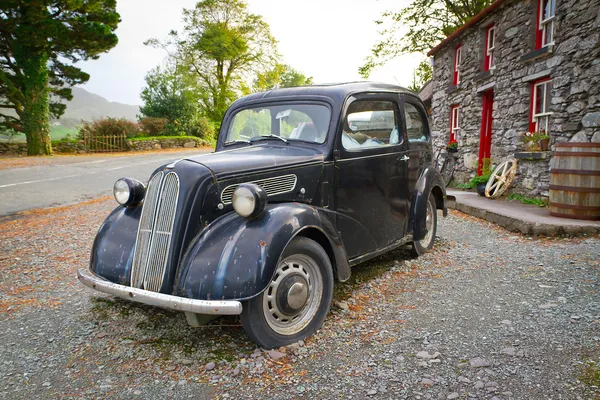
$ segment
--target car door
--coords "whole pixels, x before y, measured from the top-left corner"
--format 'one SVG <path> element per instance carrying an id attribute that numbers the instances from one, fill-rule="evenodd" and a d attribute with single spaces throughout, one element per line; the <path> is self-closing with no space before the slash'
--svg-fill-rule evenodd
<path id="1" fill-rule="evenodd" d="M 408 206 L 406 141 L 400 130 L 401 122 L 397 95 L 389 94 L 363 94 L 350 97 L 346 103 L 340 131 L 336 134 L 335 167 L 335 208 L 337 212 L 336 223 L 350 259 L 386 247 L 404 236 L 407 224 Z"/>
<path id="2" fill-rule="evenodd" d="M 415 191 L 418 180 L 422 172 L 426 165 L 432 162 L 431 142 L 427 115 L 423 106 L 419 100 L 410 95 L 401 95 L 400 107 L 402 111 L 402 119 L 404 135 L 407 143 L 406 154 L 408 158 L 407 162 L 408 184 L 408 199 L 412 199 Z"/>

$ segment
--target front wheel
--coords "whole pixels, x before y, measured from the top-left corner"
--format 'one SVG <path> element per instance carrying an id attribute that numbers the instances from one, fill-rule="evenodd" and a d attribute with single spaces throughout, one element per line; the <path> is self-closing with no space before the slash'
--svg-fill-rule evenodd
<path id="1" fill-rule="evenodd" d="M 249 337 L 262 347 L 270 349 L 293 343 L 312 335 L 322 324 L 329 310 L 332 299 L 334 282 L 332 265 L 327 254 L 321 246 L 313 240 L 303 237 L 297 237 L 291 241 L 283 253 L 274 277 L 265 291 L 244 303 L 241 318 L 242 325 Z"/>
<path id="2" fill-rule="evenodd" d="M 425 216 L 426 220 L 425 224 L 426 228 L 426 233 L 424 238 L 419 241 L 414 241 L 412 244 L 412 252 L 414 256 L 419 256 L 432 249 L 434 244 L 437 228 L 437 210 L 434 196 L 430 193 L 428 200 L 426 214 Z"/>

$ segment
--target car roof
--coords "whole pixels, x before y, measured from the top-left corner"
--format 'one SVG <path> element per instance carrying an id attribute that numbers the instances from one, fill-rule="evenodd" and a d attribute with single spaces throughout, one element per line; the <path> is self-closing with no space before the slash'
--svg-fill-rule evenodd
<path id="1" fill-rule="evenodd" d="M 281 88 L 252 94 L 241 98 L 235 101 L 233 105 L 238 106 L 251 101 L 284 98 L 291 98 L 300 96 L 305 97 L 319 97 L 323 96 L 331 98 L 335 102 L 342 102 L 350 94 L 362 92 L 374 92 L 405 93 L 417 96 L 408 89 L 397 85 L 382 83 L 363 81 L 358 82 L 337 83 L 325 84 L 318 84 L 314 85 L 288 88 Z"/>

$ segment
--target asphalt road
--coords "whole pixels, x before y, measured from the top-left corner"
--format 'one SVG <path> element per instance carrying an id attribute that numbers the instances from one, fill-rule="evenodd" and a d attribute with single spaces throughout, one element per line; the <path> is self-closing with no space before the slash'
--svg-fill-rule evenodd
<path id="1" fill-rule="evenodd" d="M 113 156 L 87 158 L 82 156 L 82 162 L 35 167 L 0 169 L 0 216 L 31 209 L 38 208 L 52 207 L 71 204 L 112 194 L 112 186 L 117 179 L 125 176 L 134 178 L 145 182 L 153 170 L 165 163 L 208 150 L 188 151 L 117 157 Z"/>

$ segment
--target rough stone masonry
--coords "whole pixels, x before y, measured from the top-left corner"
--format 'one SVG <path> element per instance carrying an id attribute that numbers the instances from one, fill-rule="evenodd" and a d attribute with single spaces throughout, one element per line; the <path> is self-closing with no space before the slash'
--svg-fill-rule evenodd
<path id="1" fill-rule="evenodd" d="M 436 146 L 443 147 L 449 139 L 451 105 L 461 106 L 458 161 L 454 178 L 463 183 L 476 173 L 478 159 L 482 113 L 482 92 L 493 88 L 494 94 L 491 156 L 493 165 L 514 157 L 515 153 L 523 151 L 522 137 L 529 129 L 532 82 L 547 77 L 551 79 L 549 133 L 552 145 L 559 142 L 600 142 L 600 0 L 557 0 L 554 27 L 554 43 L 541 50 L 535 50 L 535 37 L 538 0 L 508 0 L 486 17 L 438 50 L 434 56 L 433 95 L 432 99 L 433 135 Z M 518 175 L 512 190 L 526 195 L 547 196 L 550 177 L 549 164 L 551 152 L 519 160 Z M 485 28 L 493 23 L 496 28 L 495 69 L 488 73 L 483 72 L 486 34 Z M 461 83 L 453 87 L 455 47 L 462 44 Z"/>

